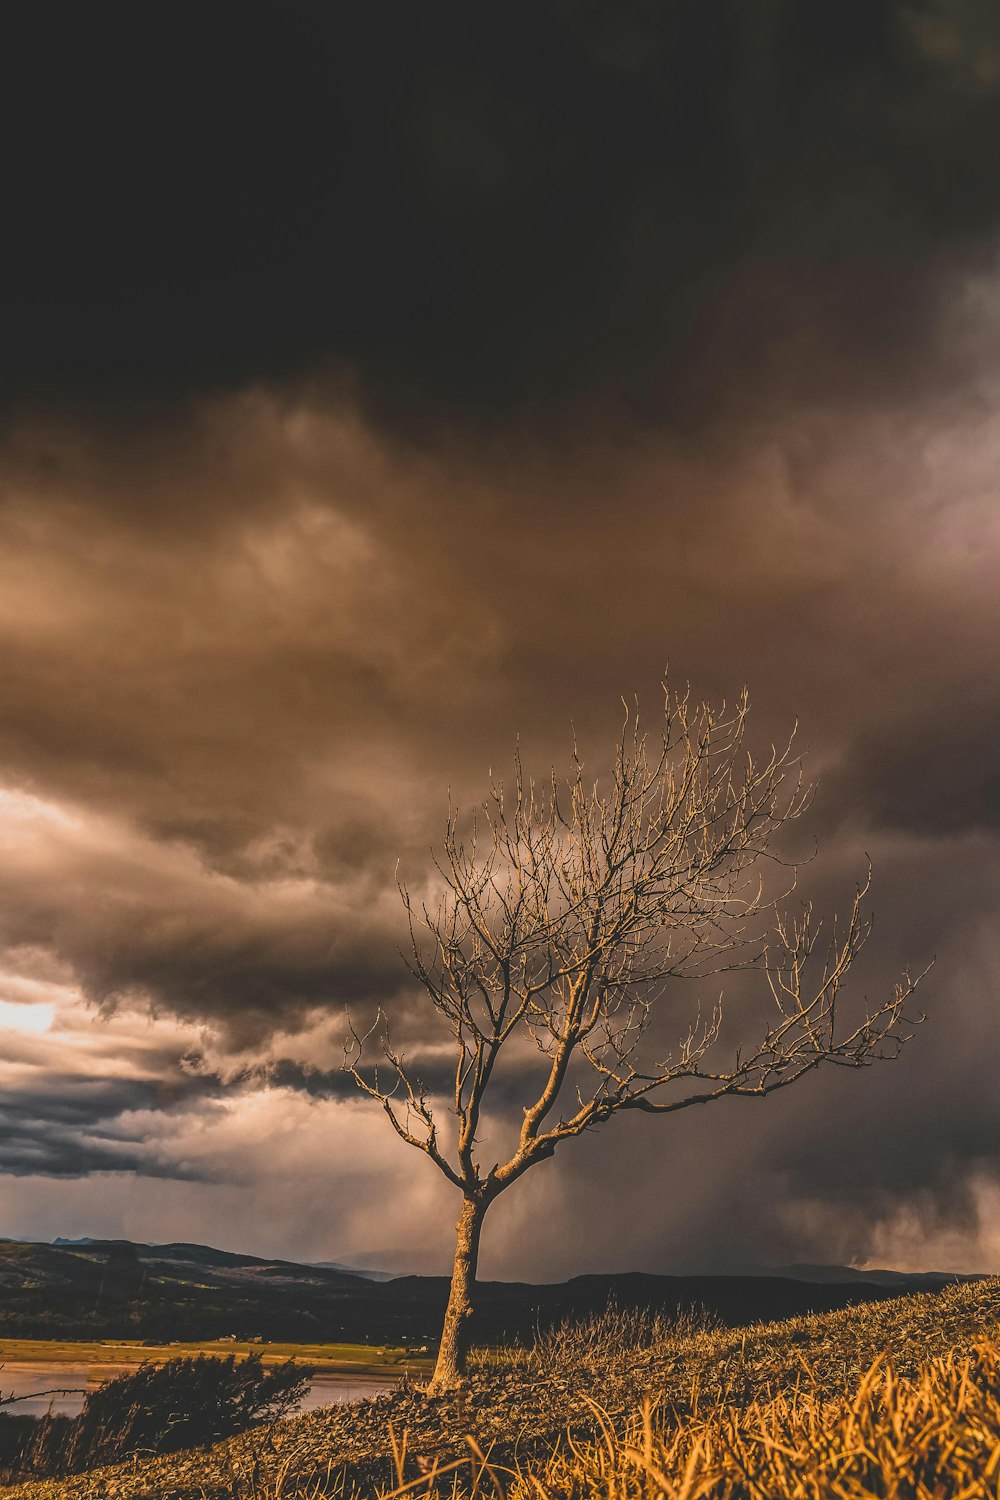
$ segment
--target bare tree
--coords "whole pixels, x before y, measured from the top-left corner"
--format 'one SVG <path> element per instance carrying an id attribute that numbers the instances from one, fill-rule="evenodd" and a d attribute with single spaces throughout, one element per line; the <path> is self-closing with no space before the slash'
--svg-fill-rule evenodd
<path id="1" fill-rule="evenodd" d="M 448 1144 L 442 1142 L 431 1091 L 391 1043 L 379 1017 L 382 1067 L 363 1067 L 363 1038 L 352 1029 L 346 1063 L 359 1087 L 380 1104 L 401 1140 L 426 1154 L 462 1195 L 451 1287 L 431 1393 L 459 1385 L 465 1376 L 468 1330 L 484 1216 L 497 1197 L 564 1143 L 628 1110 L 664 1115 L 731 1096 L 763 1098 L 828 1062 L 856 1068 L 896 1054 L 909 1033 L 903 1007 L 918 981 L 906 972 L 884 1003 L 845 1027 L 838 1013 L 838 992 L 872 925 L 862 910 L 868 879 L 812 964 L 820 929 L 808 904 L 793 918 L 784 910 L 796 873 L 775 854 L 774 836 L 803 810 L 809 795 L 790 744 L 757 764 L 748 748 L 746 695 L 727 713 L 665 688 L 664 722 L 652 741 L 628 710 L 607 782 L 589 781 L 575 746 L 569 777 L 537 785 L 523 775 L 519 755 L 511 788 L 497 782 L 465 835 L 452 806 L 437 867 L 441 883 L 437 899 L 419 904 L 400 886 L 410 923 L 412 972 L 450 1033 L 454 1064 Z M 693 994 L 679 1020 L 670 1008 L 686 981 L 737 969 L 761 971 L 774 1008 L 753 1039 L 720 1060 L 721 1000 L 704 1016 Z M 495 1087 L 502 1057 L 527 1096 L 516 1141 L 505 1158 L 483 1169 L 478 1158 L 491 1082 Z M 664 1017 L 677 1040 L 665 1055 L 659 1049 Z M 781 872 L 778 895 L 769 894 L 768 865 Z"/>

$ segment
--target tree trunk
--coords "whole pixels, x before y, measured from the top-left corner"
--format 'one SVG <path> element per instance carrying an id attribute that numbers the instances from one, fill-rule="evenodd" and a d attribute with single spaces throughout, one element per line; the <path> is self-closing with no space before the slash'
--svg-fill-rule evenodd
<path id="1" fill-rule="evenodd" d="M 486 1205 L 474 1199 L 466 1199 L 456 1225 L 456 1252 L 449 1296 L 435 1370 L 427 1394 L 435 1395 L 460 1386 L 466 1378 L 469 1338 L 469 1321 L 472 1311 L 472 1296 L 476 1279 L 481 1231 Z"/>

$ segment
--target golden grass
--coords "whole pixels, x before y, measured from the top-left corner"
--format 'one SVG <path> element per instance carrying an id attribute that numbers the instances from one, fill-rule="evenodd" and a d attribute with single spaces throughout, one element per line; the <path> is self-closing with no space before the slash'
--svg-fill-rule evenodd
<path id="1" fill-rule="evenodd" d="M 878 1359 L 852 1392 L 834 1401 L 816 1392 L 807 1369 L 793 1391 L 743 1407 L 719 1403 L 677 1419 L 650 1400 L 618 1430 L 594 1402 L 601 1435 L 582 1442 L 568 1434 L 545 1463 L 495 1476 L 512 1500 L 706 1500 L 932 1500 L 995 1500 L 1000 1490 L 1000 1344 L 994 1341 L 926 1363 L 914 1378 L 900 1377 L 891 1364 Z"/>
<path id="2" fill-rule="evenodd" d="M 396 1483 L 367 1491 L 346 1484 L 343 1474 L 318 1475 L 300 1488 L 284 1470 L 263 1488 L 251 1483 L 239 1493 L 251 1500 L 354 1500 L 368 1494 L 382 1500 L 665 1500 L 996 1500 L 1000 1490 L 1000 1344 L 987 1342 L 966 1355 L 953 1354 L 926 1363 L 915 1378 L 901 1378 L 890 1364 L 878 1359 L 852 1392 L 836 1401 L 817 1395 L 807 1370 L 792 1392 L 741 1408 L 719 1403 L 700 1410 L 695 1391 L 692 1414 L 680 1417 L 648 1398 L 622 1427 L 613 1423 L 598 1402 L 590 1402 L 599 1436 L 581 1440 L 568 1433 L 545 1460 L 511 1465 L 494 1461 L 470 1438 L 469 1454 L 408 1478 L 407 1434 L 392 1437 Z"/>

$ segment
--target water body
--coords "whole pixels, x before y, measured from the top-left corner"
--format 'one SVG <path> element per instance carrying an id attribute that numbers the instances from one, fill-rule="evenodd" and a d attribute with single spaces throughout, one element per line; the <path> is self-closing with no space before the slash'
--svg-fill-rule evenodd
<path id="1" fill-rule="evenodd" d="M 86 1392 L 95 1389 L 107 1381 L 137 1367 L 96 1363 L 30 1362 L 7 1362 L 0 1366 L 0 1394 L 31 1397 L 6 1406 L 0 1406 L 0 1414 L 39 1416 L 50 1410 L 55 1414 L 75 1415 L 81 1410 Z M 398 1373 L 377 1374 L 366 1372 L 335 1371 L 321 1372 L 314 1379 L 296 1409 L 303 1412 L 329 1405 L 346 1403 L 368 1397 L 394 1387 L 402 1377 Z"/>

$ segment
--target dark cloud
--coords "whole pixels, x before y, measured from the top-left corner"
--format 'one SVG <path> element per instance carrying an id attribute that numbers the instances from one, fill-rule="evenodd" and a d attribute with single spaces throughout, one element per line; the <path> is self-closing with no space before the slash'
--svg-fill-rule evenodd
<path id="1" fill-rule="evenodd" d="M 153 18 L 128 8 L 59 20 L 25 9 L 7 33 L 6 138 L 19 141 L 8 184 L 12 231 L 6 240 L 4 386 L 8 399 L 52 401 L 140 419 L 156 402 L 327 369 L 356 384 L 369 411 L 412 436 L 468 424 L 496 430 L 513 419 L 540 425 L 584 403 L 648 418 L 710 412 L 731 392 L 876 391 L 888 380 L 914 380 L 956 270 L 988 260 L 1000 205 L 990 145 L 998 126 L 997 23 L 987 7 L 878 0 L 774 4 L 763 17 L 737 3 L 631 0 L 610 10 L 574 4 L 294 6 L 275 17 Z"/>
<path id="2" fill-rule="evenodd" d="M 150 1119 L 164 1119 L 199 1106 L 222 1092 L 220 1080 L 207 1071 L 195 1071 L 174 1051 L 164 1048 L 138 1060 L 128 1038 L 119 1034 L 105 1056 L 92 1059 L 90 1070 L 84 1073 L 65 1038 L 29 1043 L 14 1041 L 8 1032 L 5 1057 L 8 1073 L 0 1092 L 0 1172 L 16 1176 L 84 1177 L 97 1172 L 128 1172 L 185 1179 L 201 1175 L 191 1164 L 158 1152 L 150 1137 Z M 12 1073 L 10 1062 L 21 1064 Z"/>
<path id="3" fill-rule="evenodd" d="M 922 695 L 923 701 L 905 703 L 856 741 L 837 790 L 840 801 L 864 810 L 874 822 L 923 834 L 955 835 L 983 828 L 996 828 L 1000 820 L 1000 759 L 996 756 L 1000 735 L 1000 707 L 993 684 L 978 677 L 971 681 L 957 668 L 952 683 L 934 685 Z"/>
<path id="4" fill-rule="evenodd" d="M 190 852 L 131 840 L 118 829 L 61 840 L 57 834 L 13 853 L 3 878 L 4 898 L 0 928 L 6 948 L 49 947 L 68 965 L 87 998 L 103 1008 L 141 999 L 183 1018 L 211 1021 L 225 1027 L 235 1048 L 280 1030 L 298 1030 L 317 1006 L 341 1013 L 347 1000 L 363 1007 L 396 994 L 404 976 L 394 945 L 395 932 L 364 902 L 364 894 L 298 881 L 240 883 L 228 876 L 211 876 Z M 81 892 L 80 881 L 93 882 L 97 899 L 93 904 Z M 45 868 L 40 880 L 31 864 L 36 857 Z"/>

